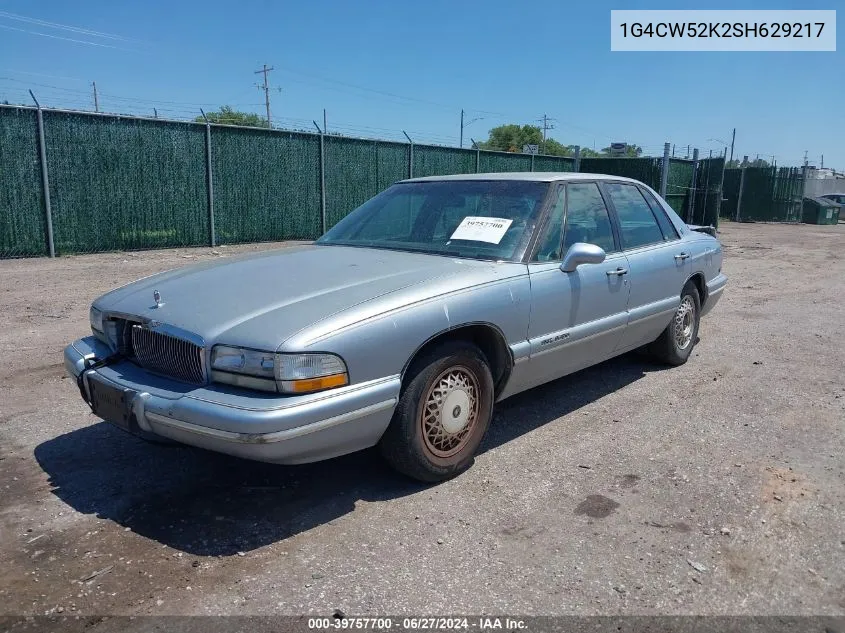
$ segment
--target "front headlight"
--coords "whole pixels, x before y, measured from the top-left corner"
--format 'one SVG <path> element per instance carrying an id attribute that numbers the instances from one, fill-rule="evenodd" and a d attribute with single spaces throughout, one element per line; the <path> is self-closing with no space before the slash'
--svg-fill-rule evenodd
<path id="1" fill-rule="evenodd" d="M 341 386 L 348 384 L 348 373 L 344 362 L 337 356 L 330 354 L 277 354 L 278 362 L 276 376 L 281 391 L 287 393 L 306 393 Z"/>
<path id="2" fill-rule="evenodd" d="M 103 312 L 91 305 L 89 312 L 89 319 L 91 328 L 94 333 L 104 334 L 103 319 Z"/>
<path id="3" fill-rule="evenodd" d="M 270 378 L 274 377 L 274 353 L 226 346 L 215 346 L 212 351 L 212 368 L 235 373 Z"/>
<path id="4" fill-rule="evenodd" d="M 339 357 L 331 354 L 291 354 L 277 353 L 226 346 L 216 346 L 212 349 L 211 364 L 211 377 L 213 381 L 248 388 L 292 394 L 300 394 L 313 392 L 348 384 L 348 373 L 345 365 Z"/>

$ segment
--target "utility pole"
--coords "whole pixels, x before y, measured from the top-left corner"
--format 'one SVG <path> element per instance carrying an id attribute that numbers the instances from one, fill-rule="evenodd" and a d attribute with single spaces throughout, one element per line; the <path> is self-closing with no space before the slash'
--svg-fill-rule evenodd
<path id="1" fill-rule="evenodd" d="M 822 153 L 820 163 L 820 168 L 823 169 L 824 169 L 824 157 Z"/>
<path id="2" fill-rule="evenodd" d="M 733 128 L 730 155 L 730 162 L 732 162 L 733 161 L 734 149 L 735 138 L 736 128 Z"/>
<path id="3" fill-rule="evenodd" d="M 271 120 L 270 101 L 269 92 L 268 73 L 275 69 L 272 67 L 268 67 L 265 63 L 262 70 L 254 71 L 254 74 L 263 74 L 263 88 L 265 95 L 266 114 L 268 125 L 268 127 L 271 127 Z"/>
<path id="4" fill-rule="evenodd" d="M 465 112 L 462 108 L 461 112 L 460 125 L 460 141 L 459 145 L 462 149 L 463 145 L 464 129 L 471 124 L 477 121 L 484 119 L 486 117 L 478 117 L 471 119 L 468 121 L 465 120 Z"/>
<path id="5" fill-rule="evenodd" d="M 543 122 L 543 137 L 541 153 L 545 155 L 545 146 L 547 138 L 547 131 L 555 128 L 554 126 L 549 122 L 555 120 L 548 117 L 545 113 L 542 120 Z"/>
<path id="6" fill-rule="evenodd" d="M 95 82 L 92 82 L 94 104 L 95 112 L 99 112 L 98 96 L 96 84 Z"/>

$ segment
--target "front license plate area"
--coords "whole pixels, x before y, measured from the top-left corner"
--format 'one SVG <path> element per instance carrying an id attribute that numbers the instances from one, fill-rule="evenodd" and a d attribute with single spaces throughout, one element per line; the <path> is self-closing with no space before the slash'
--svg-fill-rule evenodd
<path id="1" fill-rule="evenodd" d="M 128 431 L 131 429 L 131 406 L 136 392 L 132 390 L 113 386 L 93 378 L 89 374 L 88 381 L 92 407 L 96 415 Z"/>

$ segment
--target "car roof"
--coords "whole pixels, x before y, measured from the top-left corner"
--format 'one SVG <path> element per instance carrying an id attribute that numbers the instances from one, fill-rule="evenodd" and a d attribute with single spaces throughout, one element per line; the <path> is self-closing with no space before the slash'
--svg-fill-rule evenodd
<path id="1" fill-rule="evenodd" d="M 475 181 L 523 181 L 546 182 L 592 180 L 609 180 L 635 182 L 640 182 L 630 178 L 612 175 L 589 173 L 561 172 L 496 172 L 492 173 L 460 174 L 420 177 L 402 180 L 401 182 L 425 182 L 470 180 Z"/>

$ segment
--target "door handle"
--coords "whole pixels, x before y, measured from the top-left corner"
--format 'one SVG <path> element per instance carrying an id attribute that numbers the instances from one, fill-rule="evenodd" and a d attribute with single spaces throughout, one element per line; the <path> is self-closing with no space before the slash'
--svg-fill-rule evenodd
<path id="1" fill-rule="evenodd" d="M 674 255 L 674 259 L 681 261 L 688 259 L 691 256 L 687 253 L 683 251 L 682 253 Z"/>
<path id="2" fill-rule="evenodd" d="M 617 275 L 615 276 L 620 276 L 624 275 L 628 273 L 628 269 L 626 268 L 619 267 L 614 270 L 609 270 L 605 272 L 608 276 Z"/>

